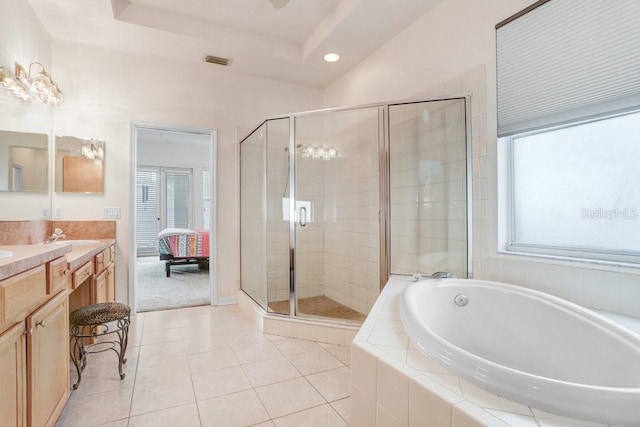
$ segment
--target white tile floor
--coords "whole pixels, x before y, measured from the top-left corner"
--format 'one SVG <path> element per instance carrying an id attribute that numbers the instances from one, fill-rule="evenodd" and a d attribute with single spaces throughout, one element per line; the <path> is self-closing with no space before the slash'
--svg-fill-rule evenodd
<path id="1" fill-rule="evenodd" d="M 113 351 L 90 356 L 79 388 L 71 393 L 71 397 L 56 425 L 60 427 L 75 426 L 110 426 L 114 427 L 155 426 L 261 426 L 282 427 L 286 426 L 333 427 L 348 426 L 350 417 L 350 347 L 337 346 L 296 339 L 265 335 L 248 321 L 237 306 L 203 307 L 143 313 L 132 317 L 125 379 L 120 381 L 117 371 L 117 360 Z M 75 383 L 76 374 L 72 370 L 71 379 Z"/>

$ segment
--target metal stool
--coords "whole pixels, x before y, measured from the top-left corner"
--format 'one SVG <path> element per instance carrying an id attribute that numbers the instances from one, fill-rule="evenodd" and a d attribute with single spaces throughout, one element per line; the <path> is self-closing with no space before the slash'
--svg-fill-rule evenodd
<path id="1" fill-rule="evenodd" d="M 77 370 L 78 378 L 76 383 L 71 387 L 76 390 L 81 380 L 81 375 L 86 366 L 86 358 L 88 354 L 97 353 L 112 350 L 118 355 L 120 379 L 124 379 L 125 375 L 121 369 L 126 360 L 125 356 L 128 340 L 128 328 L 130 324 L 130 307 L 120 303 L 110 302 L 89 305 L 73 311 L 69 314 L 70 326 L 70 356 Z M 117 340 L 93 342 L 98 338 L 111 333 L 117 334 Z M 84 345 L 89 340 L 91 344 Z"/>

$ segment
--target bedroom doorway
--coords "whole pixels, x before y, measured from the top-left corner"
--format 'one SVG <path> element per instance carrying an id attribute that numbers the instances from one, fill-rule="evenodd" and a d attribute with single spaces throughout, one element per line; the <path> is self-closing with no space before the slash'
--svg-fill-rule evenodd
<path id="1" fill-rule="evenodd" d="M 133 187 L 134 213 L 133 253 L 131 258 L 130 291 L 130 300 L 136 312 L 163 310 L 204 305 L 215 303 L 215 228 L 215 195 L 211 190 L 215 188 L 215 130 L 188 129 L 134 124 L 132 133 L 135 149 L 132 157 L 135 167 Z"/>

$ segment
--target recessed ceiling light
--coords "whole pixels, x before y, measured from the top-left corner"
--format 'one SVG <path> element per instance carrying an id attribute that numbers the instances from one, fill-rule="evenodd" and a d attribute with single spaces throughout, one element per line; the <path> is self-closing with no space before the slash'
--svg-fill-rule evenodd
<path id="1" fill-rule="evenodd" d="M 324 60 L 331 63 L 333 62 L 337 62 L 340 58 L 340 56 L 338 54 L 334 53 L 329 53 L 324 56 Z"/>

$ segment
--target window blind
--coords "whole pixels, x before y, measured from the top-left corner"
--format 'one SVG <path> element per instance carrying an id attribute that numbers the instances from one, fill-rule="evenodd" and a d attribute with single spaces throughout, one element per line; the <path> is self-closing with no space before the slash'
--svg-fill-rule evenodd
<path id="1" fill-rule="evenodd" d="M 190 187 L 191 175 L 178 172 L 165 172 L 166 192 L 166 226 L 169 228 L 190 228 Z"/>
<path id="2" fill-rule="evenodd" d="M 211 203 L 210 178 L 209 170 L 204 168 L 202 173 L 203 181 L 203 227 L 206 231 L 210 229 Z"/>
<path id="3" fill-rule="evenodd" d="M 144 169 L 139 167 L 136 173 L 136 243 L 138 254 L 156 253 L 157 249 L 158 221 L 158 202 L 157 198 L 158 192 L 159 170 L 155 169 Z"/>
<path id="4" fill-rule="evenodd" d="M 523 15 L 496 25 L 497 61 L 498 132 L 501 137 L 575 121 L 608 113 L 627 110 L 640 106 L 640 0 L 550 0 Z"/>

